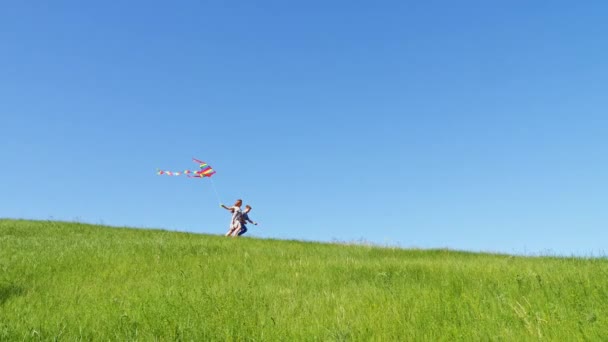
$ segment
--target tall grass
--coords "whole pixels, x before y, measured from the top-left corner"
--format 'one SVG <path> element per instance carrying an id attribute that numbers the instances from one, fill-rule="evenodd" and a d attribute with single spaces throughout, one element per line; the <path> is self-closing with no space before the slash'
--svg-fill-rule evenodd
<path id="1" fill-rule="evenodd" d="M 411 340 L 503 340 L 514 341 L 537 340 L 608 340 L 608 259 L 540 257 L 533 258 L 437 250 L 419 251 L 398 249 L 223 237 L 153 230 L 115 228 L 73 223 L 0 220 L 0 340 L 256 340 L 376 340 L 380 341 Z"/>

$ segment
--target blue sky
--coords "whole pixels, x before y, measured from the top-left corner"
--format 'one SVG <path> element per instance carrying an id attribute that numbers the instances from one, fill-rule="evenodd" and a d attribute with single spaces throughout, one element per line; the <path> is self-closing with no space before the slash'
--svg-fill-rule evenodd
<path id="1" fill-rule="evenodd" d="M 608 243 L 606 197 L 608 190 L 608 127 L 606 85 L 608 81 L 608 5 L 603 2 L 546 2 L 428 1 L 420 2 L 286 1 L 224 2 L 217 1 L 151 2 L 100 2 L 56 1 L 50 3 L 8 2 L 0 6 L 0 217 L 68 220 L 218 234 L 226 231 L 230 215 L 219 207 L 209 181 L 155 176 L 155 168 L 180 170 L 194 167 L 192 156 L 208 161 L 218 172 L 213 179 L 224 204 L 240 198 L 254 207 L 251 216 L 261 224 L 249 230 L 253 236 L 286 239 L 363 241 L 407 247 L 442 248 L 534 254 L 603 255 Z"/>

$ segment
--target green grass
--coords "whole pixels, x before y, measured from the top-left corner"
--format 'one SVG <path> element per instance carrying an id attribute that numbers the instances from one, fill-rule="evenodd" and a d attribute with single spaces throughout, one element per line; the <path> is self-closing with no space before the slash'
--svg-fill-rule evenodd
<path id="1" fill-rule="evenodd" d="M 426 340 L 430 341 L 473 340 L 521 341 L 532 340 L 606 340 L 608 336 L 608 259 L 596 259 L 544 257 L 531 258 L 437 250 L 413 250 L 242 238 L 238 239 L 155 230 L 116 228 L 73 223 L 9 220 L 0 220 L 0 341 L 11 340 L 212 340 L 274 340 L 367 341 Z"/>

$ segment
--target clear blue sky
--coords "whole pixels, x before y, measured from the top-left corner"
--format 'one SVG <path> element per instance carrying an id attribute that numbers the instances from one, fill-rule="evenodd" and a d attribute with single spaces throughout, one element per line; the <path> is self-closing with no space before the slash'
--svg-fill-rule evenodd
<path id="1" fill-rule="evenodd" d="M 226 232 L 230 214 L 220 208 L 208 180 L 155 176 L 155 168 L 182 169 L 194 167 L 192 156 L 208 161 L 218 172 L 213 179 L 225 204 L 240 198 L 254 207 L 251 217 L 261 223 L 250 234 L 261 237 L 331 241 L 361 240 L 406 247 L 458 249 L 515 253 L 604 254 L 608 243 L 608 114 L 608 6 L 607 2 L 453 1 L 186 1 L 175 4 L 166 1 L 30 2 L 11 1 L 0 4 L 0 217 L 68 220 L 219 234 Z"/>

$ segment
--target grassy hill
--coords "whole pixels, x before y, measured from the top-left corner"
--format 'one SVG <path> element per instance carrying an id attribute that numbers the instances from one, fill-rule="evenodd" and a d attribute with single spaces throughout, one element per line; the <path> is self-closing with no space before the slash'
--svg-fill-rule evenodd
<path id="1" fill-rule="evenodd" d="M 118 228 L 72 223 L 11 220 L 0 220 L 0 340 L 195 340 L 199 341 L 214 340 L 431 340 L 600 340 L 608 338 L 608 259 L 533 258 L 434 250 L 427 251 L 241 238 L 237 239 L 166 231 Z"/>

